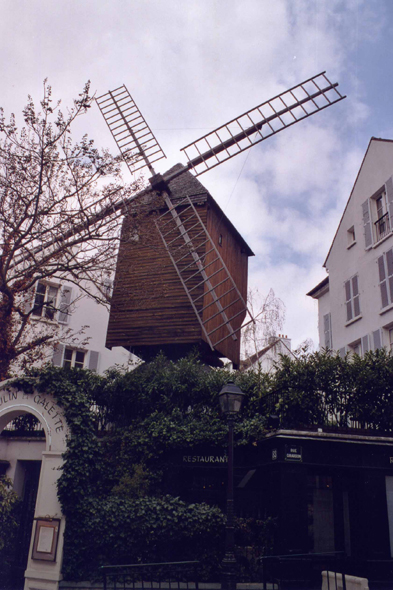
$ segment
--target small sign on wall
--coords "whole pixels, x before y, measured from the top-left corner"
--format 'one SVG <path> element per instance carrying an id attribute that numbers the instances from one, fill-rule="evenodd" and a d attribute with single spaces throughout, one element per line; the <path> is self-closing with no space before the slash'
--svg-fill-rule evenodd
<path id="1" fill-rule="evenodd" d="M 285 461 L 298 462 L 302 462 L 302 447 L 298 445 L 285 445 Z"/>
<path id="2" fill-rule="evenodd" d="M 60 523 L 60 519 L 43 519 L 36 519 L 36 526 L 32 554 L 32 559 L 48 561 L 56 561 L 56 557 Z"/>

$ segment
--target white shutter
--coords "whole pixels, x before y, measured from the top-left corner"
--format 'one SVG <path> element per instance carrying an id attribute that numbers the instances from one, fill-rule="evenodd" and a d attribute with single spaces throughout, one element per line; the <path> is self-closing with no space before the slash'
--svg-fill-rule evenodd
<path id="1" fill-rule="evenodd" d="M 69 311 L 71 300 L 72 291 L 71 287 L 65 286 L 61 289 L 59 307 L 58 320 L 59 323 L 68 324 L 70 316 L 70 311 Z"/>
<path id="2" fill-rule="evenodd" d="M 62 366 L 63 356 L 64 350 L 64 346 L 60 344 L 57 344 L 54 349 L 54 353 L 52 358 L 52 362 L 54 366 Z"/>
<path id="3" fill-rule="evenodd" d="M 370 336 L 366 335 L 361 338 L 362 347 L 362 353 L 363 355 L 367 352 L 369 351 L 369 337 Z"/>
<path id="4" fill-rule="evenodd" d="M 388 250 L 385 255 L 386 257 L 386 264 L 387 276 L 387 280 L 389 287 L 388 291 L 389 295 L 389 302 L 392 303 L 393 301 L 393 249 Z"/>
<path id="5" fill-rule="evenodd" d="M 387 201 L 387 205 L 389 214 L 390 222 L 390 229 L 393 230 L 393 177 L 390 177 L 386 182 L 385 186 Z"/>
<path id="6" fill-rule="evenodd" d="M 331 314 L 329 313 L 325 315 L 324 315 L 323 319 L 324 323 L 324 330 L 325 348 L 331 350 L 332 348 L 332 344 L 331 323 Z"/>
<path id="7" fill-rule="evenodd" d="M 353 316 L 352 309 L 352 299 L 351 288 L 351 284 L 350 280 L 349 280 L 345 282 L 344 287 L 345 285 L 346 316 L 346 321 L 350 321 L 351 320 Z"/>
<path id="8" fill-rule="evenodd" d="M 373 337 L 373 350 L 381 349 L 382 345 L 381 330 L 379 329 L 372 333 Z"/>
<path id="9" fill-rule="evenodd" d="M 358 286 L 358 277 L 356 274 L 352 279 L 352 289 L 353 307 L 354 317 L 356 317 L 361 314 L 360 313 L 359 289 Z"/>
<path id="10" fill-rule="evenodd" d="M 365 245 L 366 249 L 370 248 L 372 244 L 372 235 L 371 220 L 369 202 L 369 198 L 362 204 L 363 222 L 364 229 Z"/>
<path id="11" fill-rule="evenodd" d="M 345 346 L 339 349 L 339 355 L 343 360 L 345 357 L 346 351 L 346 347 Z"/>
<path id="12" fill-rule="evenodd" d="M 97 372 L 98 366 L 99 356 L 99 352 L 97 351 L 90 351 L 89 356 L 89 362 L 88 366 L 89 370 L 96 372 Z"/>
<path id="13" fill-rule="evenodd" d="M 383 255 L 378 258 L 379 283 L 381 296 L 381 303 L 382 309 L 388 305 L 389 301 L 387 288 L 386 273 L 384 257 Z"/>

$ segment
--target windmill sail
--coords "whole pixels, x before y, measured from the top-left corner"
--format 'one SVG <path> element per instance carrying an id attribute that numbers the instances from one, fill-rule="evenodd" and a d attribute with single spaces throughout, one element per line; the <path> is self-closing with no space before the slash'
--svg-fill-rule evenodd
<path id="1" fill-rule="evenodd" d="M 152 174 L 154 174 L 152 163 L 166 157 L 158 142 L 137 106 L 124 85 L 115 90 L 111 91 L 97 98 L 96 101 L 118 147 L 131 172 L 135 171 L 147 166 Z"/>
<path id="2" fill-rule="evenodd" d="M 269 137 L 345 98 L 337 89 L 338 83 L 333 84 L 329 81 L 324 72 L 315 76 L 291 88 L 241 115 L 195 141 L 182 149 L 188 160 L 187 167 L 196 177 Z"/>

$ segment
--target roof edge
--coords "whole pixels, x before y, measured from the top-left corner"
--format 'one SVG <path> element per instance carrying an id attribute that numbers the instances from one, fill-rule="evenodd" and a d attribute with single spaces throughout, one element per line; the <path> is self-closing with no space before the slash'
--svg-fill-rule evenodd
<path id="1" fill-rule="evenodd" d="M 319 298 L 314 296 L 325 287 L 327 287 L 329 284 L 329 276 L 327 276 L 319 283 L 312 289 L 307 293 L 306 292 L 306 296 L 309 296 L 315 298 Z"/>

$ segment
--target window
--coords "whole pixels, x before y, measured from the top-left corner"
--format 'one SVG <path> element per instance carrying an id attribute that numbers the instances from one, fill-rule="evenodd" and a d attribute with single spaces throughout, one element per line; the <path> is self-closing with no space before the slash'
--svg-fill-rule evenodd
<path id="1" fill-rule="evenodd" d="M 322 474 L 320 475 L 308 475 L 307 480 L 308 520 L 308 528 L 309 550 L 312 552 L 335 552 L 335 541 L 334 512 L 333 489 L 333 478 L 329 475 Z"/>
<path id="2" fill-rule="evenodd" d="M 34 316 L 47 318 L 48 319 L 53 320 L 56 312 L 57 311 L 56 306 L 58 295 L 58 287 L 41 282 L 39 282 L 37 286 L 33 308 L 32 313 Z"/>
<path id="3" fill-rule="evenodd" d="M 390 230 L 390 224 L 389 215 L 387 211 L 386 193 L 382 192 L 377 198 L 373 199 L 374 203 L 374 226 L 375 242 L 380 240 L 387 235 Z"/>
<path id="4" fill-rule="evenodd" d="M 378 258 L 378 262 L 379 282 L 381 297 L 381 303 L 382 309 L 393 303 L 393 249 L 391 249 Z"/>
<path id="5" fill-rule="evenodd" d="M 100 356 L 98 351 L 91 350 L 89 351 L 84 351 L 69 347 L 59 343 L 55 346 L 52 362 L 54 366 L 70 368 L 74 367 L 79 368 L 85 368 L 98 373 L 99 359 Z"/>
<path id="6" fill-rule="evenodd" d="M 346 312 L 346 321 L 348 322 L 356 317 L 360 316 L 360 303 L 359 299 L 358 276 L 356 275 L 349 280 L 345 282 L 345 290 Z"/>
<path id="7" fill-rule="evenodd" d="M 389 338 L 389 350 L 392 354 L 393 352 L 393 328 L 390 328 L 388 332 Z"/>
<path id="8" fill-rule="evenodd" d="M 365 201 L 362 205 L 363 222 L 365 242 L 365 248 L 368 249 L 388 235 L 393 228 L 391 219 L 393 218 L 393 177 L 390 177 L 382 188 L 370 198 Z"/>
<path id="9" fill-rule="evenodd" d="M 64 353 L 63 362 L 62 366 L 65 368 L 78 368 L 82 369 L 84 367 L 85 359 L 85 352 L 77 350 L 70 348 L 65 348 Z"/>
<path id="10" fill-rule="evenodd" d="M 361 341 L 360 339 L 348 345 L 348 348 L 351 355 L 356 355 L 361 356 L 362 354 L 362 350 Z"/>
<path id="11" fill-rule="evenodd" d="M 348 248 L 352 246 L 356 241 L 355 236 L 355 230 L 353 225 L 352 227 L 347 230 L 347 236 L 348 244 Z"/>

